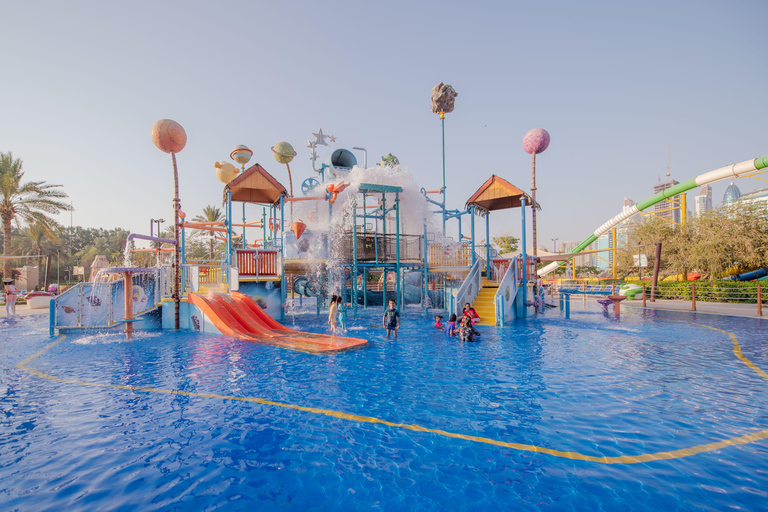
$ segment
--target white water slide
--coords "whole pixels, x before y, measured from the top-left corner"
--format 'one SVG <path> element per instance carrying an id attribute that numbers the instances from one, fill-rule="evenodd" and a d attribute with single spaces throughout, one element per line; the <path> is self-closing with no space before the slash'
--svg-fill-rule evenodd
<path id="1" fill-rule="evenodd" d="M 597 229 L 586 239 L 579 244 L 572 252 L 577 253 L 582 251 L 602 235 L 629 218 L 660 202 L 695 188 L 711 183 L 725 179 L 743 176 L 753 172 L 768 168 L 768 155 L 728 166 L 702 174 L 690 180 L 680 183 L 654 195 L 647 199 L 638 203 L 616 215 Z M 559 267 L 560 262 L 553 262 L 538 271 L 538 276 L 544 276 Z"/>

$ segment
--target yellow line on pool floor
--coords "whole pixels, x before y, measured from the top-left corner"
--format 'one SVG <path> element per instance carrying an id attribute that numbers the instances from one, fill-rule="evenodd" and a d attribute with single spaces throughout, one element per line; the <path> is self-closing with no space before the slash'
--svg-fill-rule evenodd
<path id="1" fill-rule="evenodd" d="M 124 385 L 98 383 L 59 378 L 30 368 L 25 365 L 63 341 L 66 337 L 62 335 L 58 339 L 16 365 L 20 369 L 27 371 L 42 378 L 57 382 L 92 387 L 106 388 L 140 392 L 166 394 L 224 400 L 233 400 L 292 409 L 356 422 L 376 424 L 419 432 L 425 432 L 449 438 L 453 438 L 529 452 L 540 453 L 562 458 L 608 464 L 630 464 L 682 458 L 694 455 L 718 450 L 731 446 L 746 444 L 768 438 L 768 429 L 711 443 L 675 450 L 645 454 L 604 457 L 592 456 L 574 452 L 569 452 L 533 445 L 509 442 L 482 437 L 456 433 L 414 425 L 396 423 L 373 417 L 364 416 L 337 411 L 277 402 L 261 398 L 236 396 Z M 752 363 L 742 352 L 736 336 L 726 331 L 700 324 L 692 324 L 728 334 L 734 346 L 733 352 L 743 363 L 768 381 L 768 374 Z"/>

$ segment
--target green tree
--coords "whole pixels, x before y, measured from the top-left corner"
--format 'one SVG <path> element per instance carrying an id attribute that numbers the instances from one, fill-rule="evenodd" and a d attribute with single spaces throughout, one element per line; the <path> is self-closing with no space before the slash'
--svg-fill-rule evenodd
<path id="1" fill-rule="evenodd" d="M 496 247 L 499 253 L 499 254 L 503 254 L 513 252 L 518 250 L 519 239 L 513 236 L 509 235 L 504 235 L 492 238 L 492 245 Z"/>
<path id="2" fill-rule="evenodd" d="M 3 241 L 3 254 L 7 256 L 11 255 L 12 244 L 11 223 L 24 222 L 28 224 L 36 224 L 47 230 L 54 230 L 58 224 L 50 215 L 55 215 L 61 212 L 70 210 L 70 205 L 59 200 L 69 196 L 58 185 L 48 184 L 43 181 L 34 181 L 22 183 L 23 174 L 22 169 L 22 160 L 13 158 L 11 151 L 7 153 L 0 153 L 0 217 L 2 221 Z M 4 260 L 3 275 L 10 275 L 11 269 L 11 260 Z"/>
<path id="3" fill-rule="evenodd" d="M 220 208 L 208 204 L 203 210 L 203 213 L 193 218 L 192 222 L 206 223 L 224 221 L 224 216 Z M 206 230 L 195 230 L 194 237 L 210 236 L 209 249 L 208 257 L 212 260 L 214 259 L 216 245 L 215 232 Z"/>

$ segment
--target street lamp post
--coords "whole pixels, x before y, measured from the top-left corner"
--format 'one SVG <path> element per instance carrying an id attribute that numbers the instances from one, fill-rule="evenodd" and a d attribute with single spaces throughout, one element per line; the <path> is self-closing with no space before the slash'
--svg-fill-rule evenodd
<path id="1" fill-rule="evenodd" d="M 157 235 L 159 238 L 161 231 L 160 224 L 165 222 L 165 220 L 163 219 L 150 219 L 151 223 L 150 236 L 154 236 L 153 232 L 153 228 L 156 223 L 157 226 Z"/>

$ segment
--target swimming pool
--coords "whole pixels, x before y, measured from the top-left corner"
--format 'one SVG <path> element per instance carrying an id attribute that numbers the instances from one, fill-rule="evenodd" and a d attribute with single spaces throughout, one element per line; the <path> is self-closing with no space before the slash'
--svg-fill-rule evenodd
<path id="1" fill-rule="evenodd" d="M 399 340 L 385 340 L 378 309 L 349 320 L 352 335 L 370 338 L 368 347 L 334 355 L 314 355 L 216 336 L 144 332 L 127 342 L 121 333 L 48 338 L 47 326 L 29 317 L 0 324 L 0 406 L 0 504 L 3 509 L 128 510 L 290 509 L 297 510 L 629 510 L 756 510 L 768 508 L 768 338 L 761 320 L 655 311 L 624 311 L 618 322 L 591 305 L 566 319 L 556 312 L 500 329 L 485 328 L 478 344 L 446 338 L 415 310 L 405 311 Z M 309 314 L 296 317 L 296 328 L 324 332 L 325 320 Z"/>

